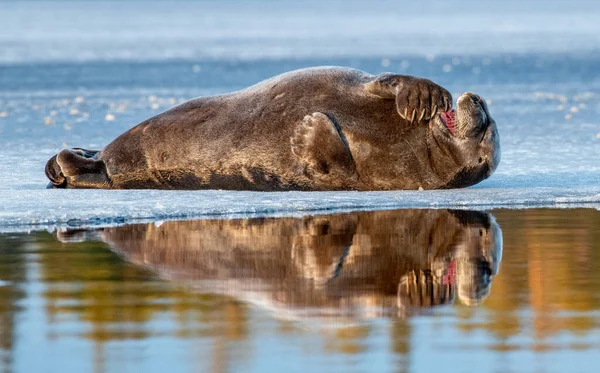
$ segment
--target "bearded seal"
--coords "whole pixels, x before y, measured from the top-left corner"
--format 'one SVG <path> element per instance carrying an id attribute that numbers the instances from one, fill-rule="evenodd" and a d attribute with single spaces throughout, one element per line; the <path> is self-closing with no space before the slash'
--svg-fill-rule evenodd
<path id="1" fill-rule="evenodd" d="M 456 110 L 452 110 L 452 97 L 447 90 L 427 79 L 389 73 L 374 76 L 355 69 L 335 67 L 319 67 L 293 71 L 272 78 L 245 89 L 224 95 L 195 98 L 172 108 L 135 126 L 99 151 L 78 148 L 62 150 L 48 161 L 45 171 L 51 182 L 48 187 L 124 189 L 215 189 L 273 191 L 300 190 L 363 190 L 432 189 L 470 187 L 490 176 L 500 162 L 500 147 L 498 131 L 484 100 L 474 93 L 464 93 L 457 101 Z"/>

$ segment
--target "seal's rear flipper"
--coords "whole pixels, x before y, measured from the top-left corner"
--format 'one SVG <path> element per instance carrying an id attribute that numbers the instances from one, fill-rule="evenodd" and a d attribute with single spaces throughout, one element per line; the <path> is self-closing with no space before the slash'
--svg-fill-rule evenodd
<path id="1" fill-rule="evenodd" d="M 62 188 L 66 186 L 66 179 L 62 173 L 59 166 L 57 162 L 57 154 L 48 161 L 45 167 L 45 172 L 46 176 L 50 179 L 50 182 L 47 186 L 47 188 Z"/>
<path id="2" fill-rule="evenodd" d="M 356 179 L 357 175 L 354 161 L 346 140 L 339 127 L 326 115 L 320 112 L 316 112 L 311 115 L 307 115 L 296 129 L 290 140 L 292 153 L 307 166 L 307 171 L 314 176 L 321 178 L 327 178 L 330 185 L 336 179 L 345 183 L 350 179 Z"/>
<path id="3" fill-rule="evenodd" d="M 58 240 L 63 243 L 77 243 L 89 241 L 96 241 L 101 239 L 98 236 L 98 232 L 90 230 L 82 229 L 60 229 L 56 231 L 56 236 Z"/>
<path id="4" fill-rule="evenodd" d="M 109 183 L 105 165 L 103 161 L 97 159 L 98 151 L 93 151 L 77 148 L 72 149 L 64 149 L 47 162 L 45 170 L 47 176 L 51 182 L 47 188 L 107 188 Z"/>

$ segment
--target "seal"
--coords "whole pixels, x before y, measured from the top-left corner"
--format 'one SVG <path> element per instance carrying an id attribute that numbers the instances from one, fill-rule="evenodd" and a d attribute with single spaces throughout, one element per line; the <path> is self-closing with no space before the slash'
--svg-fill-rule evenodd
<path id="1" fill-rule="evenodd" d="M 317 67 L 288 72 L 234 93 L 192 99 L 145 121 L 126 132 L 99 151 L 78 148 L 62 150 L 48 161 L 45 172 L 51 182 L 48 187 L 69 188 L 141 189 L 216 189 L 270 191 L 303 190 L 376 190 L 457 188 L 471 186 L 490 176 L 500 162 L 500 145 L 497 127 L 484 100 L 474 93 L 464 93 L 457 101 L 456 109 L 452 111 L 452 97 L 447 90 L 427 79 L 389 73 L 374 76 L 355 69 L 336 67 Z"/>

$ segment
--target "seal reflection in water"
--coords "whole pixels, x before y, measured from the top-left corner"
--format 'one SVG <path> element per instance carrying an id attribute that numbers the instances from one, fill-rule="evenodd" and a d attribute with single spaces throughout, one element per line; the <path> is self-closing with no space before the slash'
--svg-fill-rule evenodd
<path id="1" fill-rule="evenodd" d="M 452 97 L 446 89 L 426 79 L 388 73 L 375 76 L 350 68 L 322 67 L 294 71 L 272 78 L 240 91 L 218 96 L 193 99 L 145 121 L 120 136 L 101 150 L 64 149 L 47 162 L 46 173 L 51 182 L 48 187 L 121 189 L 130 188 L 254 190 L 261 191 L 302 190 L 375 190 L 459 188 L 475 184 L 492 175 L 500 160 L 499 133 L 484 100 L 472 93 L 465 93 L 457 99 L 456 110 L 452 110 Z"/>
<path id="2" fill-rule="evenodd" d="M 154 270 L 164 279 L 183 281 L 196 291 L 229 295 L 241 300 L 262 305 L 274 310 L 281 316 L 332 315 L 354 317 L 402 315 L 434 306 L 452 303 L 456 296 L 463 304 L 478 305 L 489 294 L 492 278 L 498 271 L 502 248 L 501 230 L 491 215 L 484 212 L 440 210 L 397 210 L 316 216 L 300 218 L 274 218 L 231 220 L 174 221 L 160 224 L 133 225 L 102 229 L 92 233 L 130 261 Z M 59 232 L 59 238 L 66 241 L 82 237 L 81 232 Z"/>

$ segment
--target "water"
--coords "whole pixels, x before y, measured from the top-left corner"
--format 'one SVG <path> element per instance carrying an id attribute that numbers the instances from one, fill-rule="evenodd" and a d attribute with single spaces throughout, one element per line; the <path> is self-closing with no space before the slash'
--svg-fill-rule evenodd
<path id="1" fill-rule="evenodd" d="M 600 212 L 590 209 L 556 210 L 547 209 L 476 211 L 417 210 L 412 209 L 323 215 L 313 217 L 191 221 L 142 224 L 92 230 L 66 231 L 0 235 L 0 372 L 62 371 L 92 372 L 149 371 L 269 372 L 273 371 L 356 372 L 383 371 L 429 372 L 444 366 L 454 371 L 507 372 L 595 372 L 600 361 Z"/>

